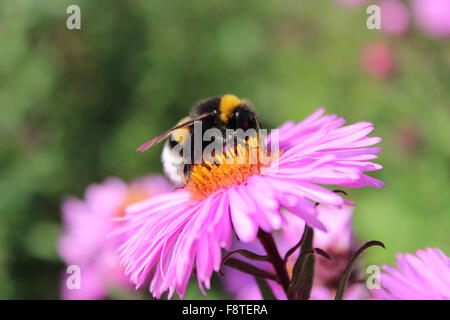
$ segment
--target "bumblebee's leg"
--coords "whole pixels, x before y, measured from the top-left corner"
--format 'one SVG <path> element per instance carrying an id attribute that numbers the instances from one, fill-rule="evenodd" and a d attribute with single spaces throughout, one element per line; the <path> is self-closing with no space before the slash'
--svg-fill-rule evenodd
<path id="1" fill-rule="evenodd" d="M 190 173 L 192 168 L 192 164 L 184 164 L 183 167 L 183 178 L 186 183 L 187 181 L 188 179 L 189 181 Z"/>

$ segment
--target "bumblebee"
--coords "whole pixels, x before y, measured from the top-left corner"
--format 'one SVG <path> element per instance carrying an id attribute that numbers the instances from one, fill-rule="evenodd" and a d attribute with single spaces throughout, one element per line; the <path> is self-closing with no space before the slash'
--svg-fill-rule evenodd
<path id="1" fill-rule="evenodd" d="M 224 148 L 227 140 L 227 129 L 235 130 L 240 129 L 244 130 L 253 129 L 257 130 L 261 127 L 258 117 L 252 104 L 246 100 L 242 100 L 235 96 L 230 94 L 226 94 L 205 99 L 192 106 L 189 116 L 181 120 L 173 127 L 141 145 L 137 150 L 143 152 L 162 141 L 169 138 L 165 143 L 162 155 L 162 161 L 164 170 L 169 179 L 176 185 L 182 185 L 188 180 L 192 167 L 194 156 L 193 152 L 186 154 L 180 151 L 185 144 L 191 143 L 190 150 L 194 150 L 194 125 L 197 121 L 201 121 L 202 138 L 206 130 L 214 128 L 220 130 L 222 143 Z M 202 140 L 202 152 L 209 143 Z"/>

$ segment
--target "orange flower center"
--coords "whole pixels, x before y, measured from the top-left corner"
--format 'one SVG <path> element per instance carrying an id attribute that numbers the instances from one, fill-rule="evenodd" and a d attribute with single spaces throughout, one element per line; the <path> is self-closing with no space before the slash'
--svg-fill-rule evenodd
<path id="1" fill-rule="evenodd" d="M 250 138 L 243 144 L 238 144 L 235 148 L 227 150 L 224 154 L 214 156 L 214 161 L 200 164 L 194 165 L 191 171 L 189 179 L 185 187 L 191 194 L 193 199 L 200 200 L 204 199 L 209 195 L 219 190 L 225 189 L 237 185 L 244 184 L 250 176 L 261 173 L 274 159 L 278 157 L 278 152 L 273 153 L 263 152 L 259 145 L 257 138 Z"/>

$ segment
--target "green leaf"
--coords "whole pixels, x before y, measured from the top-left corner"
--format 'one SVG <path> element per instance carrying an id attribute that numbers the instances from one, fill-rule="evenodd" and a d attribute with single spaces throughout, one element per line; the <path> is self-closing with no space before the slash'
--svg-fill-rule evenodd
<path id="1" fill-rule="evenodd" d="M 349 278 L 355 264 L 360 255 L 368 248 L 372 246 L 379 246 L 385 248 L 385 246 L 382 242 L 373 240 L 375 241 L 370 241 L 366 243 L 357 250 L 353 255 L 350 261 L 346 267 L 344 271 L 338 287 L 338 289 L 335 296 L 335 300 L 342 300 L 346 289 L 347 287 Z"/>
<path id="2" fill-rule="evenodd" d="M 233 258 L 228 258 L 224 263 L 224 265 L 231 267 L 240 271 L 251 275 L 258 278 L 267 279 L 273 280 L 278 282 L 277 276 L 274 274 L 264 270 L 258 268 L 246 262 Z"/>
<path id="3" fill-rule="evenodd" d="M 306 232 L 306 228 L 300 240 L 297 244 L 287 251 L 284 258 L 284 262 L 287 263 L 288 258 L 299 248 L 300 248 L 305 240 Z"/>
<path id="4" fill-rule="evenodd" d="M 267 256 L 260 255 L 250 251 L 241 249 L 239 250 L 237 250 L 230 252 L 224 256 L 222 260 L 222 264 L 224 264 L 232 255 L 237 254 L 238 254 L 251 260 L 257 261 L 261 261 L 270 262 L 272 261 L 271 257 Z"/>
<path id="5" fill-rule="evenodd" d="M 313 283 L 314 275 L 315 256 L 314 255 L 310 255 L 307 260 L 306 263 L 305 271 L 301 281 L 302 285 L 297 295 L 299 300 L 308 300 L 309 298 Z"/>
<path id="6" fill-rule="evenodd" d="M 314 233 L 312 228 L 306 225 L 304 233 L 302 237 L 302 242 L 300 254 L 295 264 L 293 269 L 292 278 L 288 291 L 288 299 L 308 299 L 312 286 L 314 270 L 314 265 L 315 259 L 314 259 L 313 238 Z"/>
<path id="7" fill-rule="evenodd" d="M 268 284 L 266 280 L 258 278 L 255 278 L 255 280 L 256 280 L 262 296 L 264 300 L 277 300 L 277 299 L 273 292 L 271 288 Z"/>

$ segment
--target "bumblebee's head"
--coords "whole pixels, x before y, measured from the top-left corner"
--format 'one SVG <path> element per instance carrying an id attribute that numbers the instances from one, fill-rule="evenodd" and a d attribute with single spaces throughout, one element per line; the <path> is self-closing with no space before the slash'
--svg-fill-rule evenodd
<path id="1" fill-rule="evenodd" d="M 253 106 L 249 102 L 245 100 L 241 100 L 235 96 L 230 94 L 227 94 L 220 97 L 218 108 L 218 115 L 221 121 L 227 128 L 234 129 L 241 129 L 245 130 L 250 129 L 259 129 L 259 122 Z"/>

